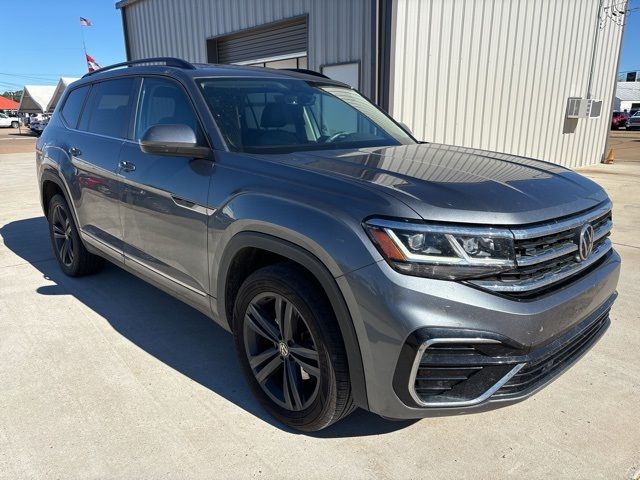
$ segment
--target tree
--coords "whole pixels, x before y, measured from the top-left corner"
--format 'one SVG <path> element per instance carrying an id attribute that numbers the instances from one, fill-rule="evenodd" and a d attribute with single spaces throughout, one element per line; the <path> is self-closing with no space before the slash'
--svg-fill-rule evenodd
<path id="1" fill-rule="evenodd" d="M 1 95 L 7 98 L 11 99 L 19 103 L 22 95 L 22 90 L 18 90 L 16 91 L 6 91 Z"/>

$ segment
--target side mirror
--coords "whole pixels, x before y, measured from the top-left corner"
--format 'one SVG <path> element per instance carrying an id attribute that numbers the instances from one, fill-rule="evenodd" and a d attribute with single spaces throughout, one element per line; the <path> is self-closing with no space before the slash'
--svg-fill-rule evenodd
<path id="1" fill-rule="evenodd" d="M 150 127 L 139 141 L 140 147 L 143 152 L 150 154 L 164 156 L 174 156 L 198 158 L 207 158 L 211 153 L 210 148 L 198 145 L 196 136 L 194 132 L 189 126 L 182 124 L 163 124 Z"/>

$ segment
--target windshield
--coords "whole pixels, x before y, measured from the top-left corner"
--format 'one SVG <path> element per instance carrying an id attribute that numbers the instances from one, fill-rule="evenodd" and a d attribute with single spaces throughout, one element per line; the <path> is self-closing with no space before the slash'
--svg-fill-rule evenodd
<path id="1" fill-rule="evenodd" d="M 376 107 L 355 91 L 348 88 L 317 82 L 309 82 L 293 79 L 234 79 L 202 79 L 199 83 L 207 102 L 230 149 L 236 151 L 255 153 L 284 153 L 307 150 L 384 146 L 416 143 L 407 133 Z"/>

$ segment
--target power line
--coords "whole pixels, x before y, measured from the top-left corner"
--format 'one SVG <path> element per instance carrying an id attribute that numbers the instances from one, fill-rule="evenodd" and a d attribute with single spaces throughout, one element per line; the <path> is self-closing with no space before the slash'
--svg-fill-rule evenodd
<path id="1" fill-rule="evenodd" d="M 22 88 L 23 86 L 23 84 L 19 84 L 11 82 L 8 82 L 0 81 L 0 84 L 7 85 L 7 86 L 11 86 L 12 88 L 17 87 Z"/>
<path id="2" fill-rule="evenodd" d="M 51 76 L 56 77 L 65 76 L 69 76 L 69 74 L 67 73 L 49 73 L 37 72 L 33 73 L 33 72 L 29 73 L 21 72 L 2 72 L 0 74 L 4 75 L 25 76 Z"/>
<path id="3" fill-rule="evenodd" d="M 0 75 L 12 77 L 21 78 L 29 80 L 41 81 L 50 82 L 55 82 L 56 80 L 39 76 L 23 75 L 18 75 L 6 73 L 0 73 Z"/>

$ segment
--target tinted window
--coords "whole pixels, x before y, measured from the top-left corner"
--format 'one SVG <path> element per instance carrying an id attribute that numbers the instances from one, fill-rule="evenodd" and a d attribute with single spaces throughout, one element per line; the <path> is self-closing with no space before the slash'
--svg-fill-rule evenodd
<path id="1" fill-rule="evenodd" d="M 88 85 L 73 90 L 68 95 L 61 112 L 62 116 L 69 127 L 74 128 L 76 127 L 86 95 L 89 89 Z"/>
<path id="2" fill-rule="evenodd" d="M 93 85 L 88 102 L 83 114 L 78 128 L 90 132 L 113 137 L 124 138 L 128 124 L 134 79 L 128 78 L 101 82 Z"/>
<path id="3" fill-rule="evenodd" d="M 181 86 L 174 82 L 169 80 L 153 78 L 145 78 L 143 84 L 136 121 L 135 140 L 139 140 L 151 126 L 161 124 L 183 124 L 192 128 L 200 141 L 203 141 L 197 119 L 194 113 L 189 99 Z"/>
<path id="4" fill-rule="evenodd" d="M 206 79 L 199 82 L 209 106 L 231 150 L 266 153 L 282 153 L 303 150 L 369 147 L 415 143 L 409 135 L 376 107 L 354 90 L 326 83 L 284 79 L 280 80 L 264 79 Z"/>

